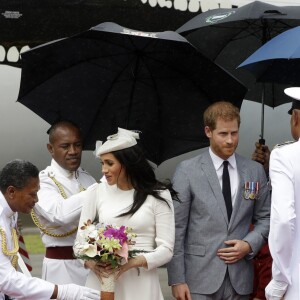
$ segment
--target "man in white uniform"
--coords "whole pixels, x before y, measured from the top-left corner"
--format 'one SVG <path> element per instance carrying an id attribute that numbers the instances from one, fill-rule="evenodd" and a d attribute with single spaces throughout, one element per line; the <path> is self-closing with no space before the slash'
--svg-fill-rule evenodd
<path id="1" fill-rule="evenodd" d="M 300 135 L 300 88 L 288 88 L 284 92 L 295 99 L 289 112 L 291 115 L 291 134 L 296 141 L 277 146 L 271 153 L 270 162 L 270 178 L 272 186 L 271 217 L 270 225 L 269 244 L 271 254 L 273 258 L 272 275 L 273 278 L 266 288 L 266 298 L 269 300 L 277 300 L 281 299 L 290 300 L 300 299 L 299 287 L 300 257 L 300 179 L 300 143 L 299 139 Z"/>
<path id="2" fill-rule="evenodd" d="M 8 297 L 19 299 L 42 300 L 50 299 L 67 300 L 82 300 L 84 299 L 99 300 L 100 296 L 98 291 L 72 284 L 62 285 L 54 285 L 53 283 L 47 282 L 38 278 L 27 277 L 22 273 L 16 271 L 18 246 L 18 238 L 16 230 L 17 218 L 17 212 L 25 213 L 29 214 L 35 204 L 38 200 L 37 194 L 39 187 L 38 169 L 34 165 L 29 162 L 21 160 L 14 160 L 6 165 L 2 170 L 0 174 L 0 269 L 0 299 L 8 299 Z"/>
<path id="3" fill-rule="evenodd" d="M 66 121 L 61 121 L 51 126 L 49 133 L 49 142 L 47 145 L 48 150 L 52 156 L 51 165 L 44 170 L 40 172 L 40 189 L 38 193 L 39 201 L 34 210 L 32 216 L 35 223 L 40 229 L 43 242 L 46 248 L 46 253 L 43 263 L 42 278 L 56 284 L 60 284 L 75 283 L 84 286 L 88 272 L 80 261 L 74 258 L 72 247 L 75 239 L 83 201 L 80 192 L 84 190 L 96 182 L 93 177 L 80 167 L 82 150 L 82 139 L 79 128 L 73 123 Z"/>

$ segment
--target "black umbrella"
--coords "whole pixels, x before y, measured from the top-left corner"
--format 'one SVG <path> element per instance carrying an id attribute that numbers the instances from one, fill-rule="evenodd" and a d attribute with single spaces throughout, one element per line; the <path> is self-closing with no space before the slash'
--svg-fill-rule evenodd
<path id="1" fill-rule="evenodd" d="M 0 46 L 2 46 L 8 51 L 10 47 L 15 46 L 20 51 L 22 47 L 27 45 L 31 48 L 44 43 L 57 39 L 74 35 L 89 29 L 93 26 L 105 21 L 115 22 L 131 28 L 138 28 L 144 31 L 152 31 L 175 30 L 179 26 L 191 18 L 191 16 L 196 14 L 188 10 L 184 11 L 177 9 L 159 5 L 150 5 L 147 1 L 135 0 L 126 1 L 121 0 L 27 0 L 0 0 Z M 6 55 L 3 62 L 0 58 L 0 64 L 7 64 L 15 67 L 19 67 L 19 61 L 16 62 L 8 61 Z"/>
<path id="2" fill-rule="evenodd" d="M 83 129 L 85 149 L 94 150 L 96 140 L 102 140 L 116 131 L 118 127 L 142 131 L 141 142 L 150 160 L 157 164 L 176 156 L 208 145 L 203 129 L 202 114 L 204 109 L 213 102 L 221 99 L 231 101 L 240 107 L 241 103 L 246 91 L 245 87 L 224 70 L 202 55 L 181 36 L 174 32 L 144 32 L 128 29 L 113 23 L 103 23 L 81 34 L 37 47 L 21 55 L 22 75 L 18 101 L 29 108 L 51 124 L 60 119 L 68 119 L 77 123 Z"/>
<path id="3" fill-rule="evenodd" d="M 266 104 L 273 108 L 277 106 L 292 101 L 283 92 L 285 85 L 269 83 L 256 83 L 255 78 L 243 70 L 236 70 L 236 67 L 241 63 L 256 50 L 266 42 L 280 33 L 293 27 L 300 25 L 300 6 L 292 6 L 280 7 L 257 1 L 251 3 L 235 9 L 217 9 L 206 12 L 195 17 L 176 30 L 183 35 L 203 53 L 230 72 L 248 87 L 248 92 L 245 97 L 246 99 Z M 264 105 L 262 105 L 262 121 L 261 136 L 263 139 L 264 121 Z"/>

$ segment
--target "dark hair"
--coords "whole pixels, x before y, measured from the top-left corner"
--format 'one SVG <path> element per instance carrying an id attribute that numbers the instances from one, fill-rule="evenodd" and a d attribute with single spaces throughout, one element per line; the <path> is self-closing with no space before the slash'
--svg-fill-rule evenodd
<path id="1" fill-rule="evenodd" d="M 47 132 L 49 135 L 49 143 L 53 143 L 54 135 L 55 132 L 57 128 L 64 127 L 72 127 L 78 130 L 81 138 L 82 136 L 82 132 L 79 126 L 73 122 L 69 120 L 61 120 L 52 124 L 50 128 L 49 128 Z"/>
<path id="2" fill-rule="evenodd" d="M 25 187 L 28 182 L 29 178 L 37 178 L 39 174 L 39 171 L 36 166 L 29 162 L 24 160 L 18 159 L 16 159 L 6 164 L 0 173 L 0 189 L 2 193 L 6 193 L 5 192 L 9 186 L 13 186 L 18 189 L 21 189 Z"/>
<path id="3" fill-rule="evenodd" d="M 173 190 L 171 182 L 164 183 L 157 180 L 154 172 L 153 168 L 147 160 L 141 148 L 137 144 L 135 146 L 128 148 L 112 152 L 115 157 L 125 169 L 127 178 L 130 182 L 135 190 L 134 195 L 134 200 L 132 205 L 128 211 L 119 215 L 119 216 L 132 215 L 142 206 L 146 199 L 148 195 L 152 196 L 167 203 L 166 199 L 160 196 L 160 191 L 168 189 L 173 197 L 176 197 L 177 193 Z"/>

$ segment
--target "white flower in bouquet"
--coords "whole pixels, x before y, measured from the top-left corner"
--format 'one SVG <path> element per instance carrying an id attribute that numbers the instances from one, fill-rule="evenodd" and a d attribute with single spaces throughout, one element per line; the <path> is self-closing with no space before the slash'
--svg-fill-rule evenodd
<path id="1" fill-rule="evenodd" d="M 111 263 L 112 267 L 116 267 L 125 261 L 126 262 L 128 258 L 133 256 L 137 252 L 128 248 L 135 243 L 131 240 L 136 236 L 130 227 L 106 225 L 100 223 L 95 225 L 90 219 L 80 228 L 80 231 L 74 246 L 74 252 L 76 257 L 82 259 L 87 260 L 91 259 L 100 262 Z"/>

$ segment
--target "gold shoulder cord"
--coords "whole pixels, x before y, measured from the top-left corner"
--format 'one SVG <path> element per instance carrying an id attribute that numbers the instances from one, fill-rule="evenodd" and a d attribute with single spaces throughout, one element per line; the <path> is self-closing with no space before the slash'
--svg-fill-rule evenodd
<path id="1" fill-rule="evenodd" d="M 53 233 L 48 230 L 41 224 L 34 210 L 35 209 L 32 209 L 31 214 L 32 219 L 35 225 L 45 234 L 49 236 L 57 238 L 61 238 L 69 236 L 73 234 L 77 231 L 78 227 L 75 228 L 68 232 L 59 234 Z M 67 199 L 67 196 L 63 187 L 54 177 L 50 176 L 49 177 L 51 178 L 58 188 L 61 195 L 64 199 Z M 85 190 L 85 188 L 80 185 L 80 192 Z"/>
<path id="2" fill-rule="evenodd" d="M 12 256 L 12 262 L 11 260 L 12 266 L 16 269 L 17 269 L 17 265 L 18 259 L 17 252 L 19 251 L 18 236 L 16 231 L 13 227 L 12 230 L 12 236 L 14 248 L 10 252 L 7 248 L 7 241 L 5 231 L 1 228 L 0 227 L 0 232 L 2 240 L 1 246 L 3 254 L 7 256 Z"/>

